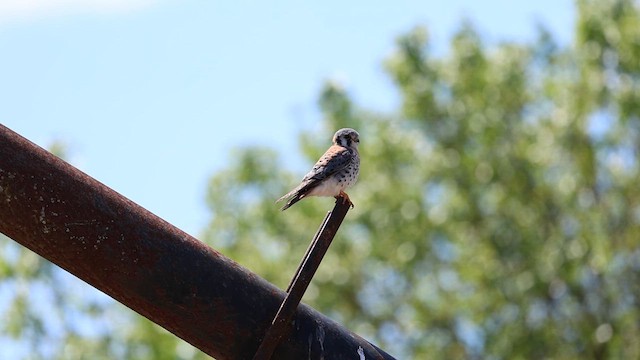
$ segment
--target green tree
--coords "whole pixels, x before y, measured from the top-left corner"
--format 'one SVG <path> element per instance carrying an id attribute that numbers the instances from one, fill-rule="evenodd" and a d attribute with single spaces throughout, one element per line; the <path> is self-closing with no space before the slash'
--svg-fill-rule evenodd
<path id="1" fill-rule="evenodd" d="M 395 54 L 385 62 L 388 73 L 401 94 L 402 106 L 395 114 L 378 114 L 353 104 L 346 91 L 330 83 L 323 89 L 319 102 L 325 116 L 321 134 L 303 133 L 299 139 L 310 165 L 321 154 L 334 130 L 348 126 L 360 130 L 362 166 L 359 184 L 349 193 L 357 206 L 348 216 L 312 284 L 305 301 L 402 358 L 640 358 L 639 255 L 640 193 L 637 186 L 640 125 L 640 10 L 632 0 L 582 1 L 577 2 L 578 18 L 574 43 L 565 47 L 556 44 L 548 32 L 540 28 L 538 40 L 530 44 L 508 43 L 487 47 L 473 26 L 465 23 L 453 38 L 448 56 L 435 57 L 430 54 L 428 32 L 420 27 L 399 38 Z M 211 179 L 208 199 L 213 215 L 206 237 L 213 246 L 284 288 L 324 212 L 331 207 L 331 200 L 305 200 L 283 215 L 272 201 L 292 187 L 305 169 L 299 169 L 297 177 L 279 166 L 278 155 L 269 149 L 247 148 L 236 151 L 234 164 Z"/>

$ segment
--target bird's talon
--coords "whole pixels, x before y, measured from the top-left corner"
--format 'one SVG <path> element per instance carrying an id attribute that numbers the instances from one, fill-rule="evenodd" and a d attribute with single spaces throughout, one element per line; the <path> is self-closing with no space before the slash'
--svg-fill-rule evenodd
<path id="1" fill-rule="evenodd" d="M 349 204 L 352 210 L 354 208 L 354 204 L 351 202 L 349 197 L 345 192 L 341 191 L 336 197 L 335 195 L 336 200 L 341 200 L 342 202 L 342 204 Z"/>

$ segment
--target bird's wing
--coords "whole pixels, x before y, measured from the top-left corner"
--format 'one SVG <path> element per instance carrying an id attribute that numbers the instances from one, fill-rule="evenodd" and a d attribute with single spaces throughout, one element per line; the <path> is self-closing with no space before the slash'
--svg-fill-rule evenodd
<path id="1" fill-rule="evenodd" d="M 277 202 L 287 199 L 289 200 L 282 210 L 285 210 L 306 196 L 309 191 L 319 185 L 325 179 L 348 166 L 352 159 L 352 155 L 349 150 L 337 145 L 332 145 L 316 163 L 310 172 L 306 174 L 301 183 L 295 188 L 276 201 Z"/>
<path id="2" fill-rule="evenodd" d="M 301 183 L 314 183 L 325 179 L 348 166 L 352 159 L 352 153 L 347 149 L 337 145 L 332 145 L 321 157 L 312 168 L 310 172 L 306 174 Z"/>

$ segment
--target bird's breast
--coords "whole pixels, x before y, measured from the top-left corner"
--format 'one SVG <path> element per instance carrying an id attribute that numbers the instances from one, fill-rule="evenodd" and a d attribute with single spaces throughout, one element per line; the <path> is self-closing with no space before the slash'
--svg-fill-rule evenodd
<path id="1" fill-rule="evenodd" d="M 340 192 L 345 190 L 357 182 L 359 170 L 359 163 L 355 163 L 350 165 L 341 171 L 338 172 L 327 178 L 309 192 L 308 196 L 337 196 Z"/>

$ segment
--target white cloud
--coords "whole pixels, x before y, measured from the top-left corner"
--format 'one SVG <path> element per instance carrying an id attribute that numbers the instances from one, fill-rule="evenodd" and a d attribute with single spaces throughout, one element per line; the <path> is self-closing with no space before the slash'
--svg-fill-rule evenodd
<path id="1" fill-rule="evenodd" d="M 35 20 L 43 18 L 65 15 L 96 13 L 116 13 L 129 12 L 141 9 L 151 5 L 157 2 L 157 0 L 0 0 L 0 23 L 14 22 L 28 20 Z"/>

